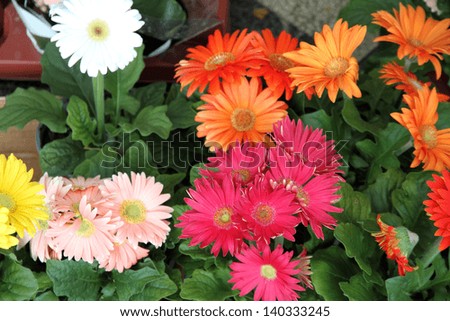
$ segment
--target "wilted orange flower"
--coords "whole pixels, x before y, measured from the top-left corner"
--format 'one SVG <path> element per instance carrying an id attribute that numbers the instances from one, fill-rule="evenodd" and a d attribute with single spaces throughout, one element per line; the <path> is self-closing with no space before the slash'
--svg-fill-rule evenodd
<path id="1" fill-rule="evenodd" d="M 430 60 L 435 69 L 438 80 L 441 74 L 441 66 L 439 60 L 443 60 L 442 54 L 450 54 L 450 19 L 436 20 L 430 17 L 426 18 L 424 9 L 419 6 L 416 9 L 410 5 L 406 7 L 400 3 L 400 11 L 394 10 L 394 17 L 386 11 L 382 10 L 372 14 L 374 18 L 373 23 L 379 25 L 387 30 L 390 34 L 378 37 L 373 41 L 385 41 L 395 43 L 399 45 L 397 53 L 398 58 L 402 59 L 406 56 L 410 58 L 417 57 L 418 64 L 422 65 Z"/>
<path id="2" fill-rule="evenodd" d="M 188 49 L 187 60 L 182 60 L 177 64 L 176 69 L 175 79 L 180 83 L 182 88 L 189 85 L 189 89 L 186 95 L 190 96 L 197 88 L 202 93 L 208 84 L 211 92 L 219 90 L 221 80 L 228 82 L 233 82 L 238 81 L 245 75 L 248 68 L 258 69 L 261 64 L 261 59 L 264 59 L 259 49 L 253 48 L 250 42 L 252 38 L 251 34 L 247 34 L 247 30 L 245 29 L 241 32 L 238 30 L 231 35 L 227 33 L 224 35 L 218 30 L 208 37 L 208 42 L 206 47 L 201 45 Z"/>
<path id="3" fill-rule="evenodd" d="M 255 71 L 251 70 L 249 71 L 249 75 L 254 76 L 263 76 L 268 87 L 273 90 L 276 96 L 282 96 L 283 92 L 285 92 L 285 96 L 288 101 L 292 96 L 291 79 L 286 71 L 286 70 L 295 66 L 291 60 L 283 56 L 284 53 L 292 51 L 296 49 L 298 44 L 298 40 L 290 35 L 286 32 L 282 31 L 279 36 L 275 39 L 270 29 L 265 29 L 260 33 L 254 32 L 254 38 L 252 41 L 254 47 L 261 49 L 263 54 L 267 59 L 263 64 L 260 69 Z"/>
<path id="4" fill-rule="evenodd" d="M 429 87 L 431 84 L 431 82 L 424 83 L 419 80 L 416 75 L 411 72 L 406 72 L 403 67 L 399 65 L 395 62 L 391 62 L 384 65 L 380 72 L 380 79 L 384 79 L 385 83 L 388 85 L 397 84 L 395 87 L 396 89 L 404 91 L 407 95 L 417 95 L 417 91 L 421 89 L 425 86 Z M 443 102 L 447 101 L 450 97 L 444 94 L 437 93 L 439 102 Z"/>
<path id="5" fill-rule="evenodd" d="M 430 187 L 431 191 L 428 195 L 429 199 L 424 201 L 424 205 L 426 206 L 425 211 L 427 212 L 434 224 L 438 229 L 434 235 L 443 237 L 439 246 L 439 250 L 442 251 L 449 247 L 450 247 L 450 173 L 446 170 L 442 172 L 443 177 L 433 174 L 434 181 L 427 181 L 427 185 Z"/>
<path id="6" fill-rule="evenodd" d="M 395 260 L 398 266 L 398 273 L 400 276 L 404 276 L 406 272 L 411 272 L 415 270 L 415 268 L 409 265 L 406 253 L 400 248 L 400 239 L 397 232 L 397 229 L 392 226 L 388 225 L 381 221 L 381 217 L 379 214 L 377 217 L 377 223 L 380 228 L 380 232 L 372 233 L 372 234 L 382 250 L 386 253 L 388 259 Z"/>
<path id="7" fill-rule="evenodd" d="M 340 19 L 336 23 L 332 30 L 328 25 L 324 25 L 323 29 L 321 33 L 315 33 L 314 37 L 315 45 L 311 45 L 305 42 L 300 42 L 300 50 L 284 54 L 284 56 L 294 61 L 297 66 L 287 70 L 293 79 L 292 85 L 297 87 L 297 92 L 301 92 L 313 88 L 320 98 L 324 90 L 328 89 L 328 95 L 331 101 L 335 102 L 337 95 L 339 89 L 343 90 L 349 97 L 361 97 L 361 93 L 356 83 L 358 76 L 359 67 L 356 58 L 352 57 L 353 52 L 362 42 L 366 33 L 366 27 L 357 25 L 348 29 L 348 23 Z"/>
<path id="8" fill-rule="evenodd" d="M 430 90 L 427 86 L 417 92 L 417 95 L 403 95 L 404 99 L 410 108 L 402 108 L 400 113 L 391 113 L 392 117 L 410 132 L 414 140 L 414 152 L 415 158 L 410 167 L 417 167 L 422 161 L 423 165 L 423 170 L 434 170 L 440 172 L 444 169 L 450 167 L 450 128 L 438 130 L 435 125 L 438 119 L 437 109 L 438 107 L 438 101 L 437 94 L 435 89 Z"/>
<path id="9" fill-rule="evenodd" d="M 286 114 L 287 105 L 278 99 L 268 87 L 261 91 L 261 84 L 257 78 L 253 78 L 249 81 L 244 77 L 239 83 L 222 83 L 222 89 L 213 95 L 209 94 L 203 95 L 201 98 L 206 104 L 199 106 L 195 121 L 202 123 L 197 128 L 198 132 L 197 137 L 206 137 L 205 145 L 226 150 L 230 144 L 243 141 L 258 142 L 263 141 L 266 133 L 272 132 L 273 128 L 273 124 L 283 118 Z"/>

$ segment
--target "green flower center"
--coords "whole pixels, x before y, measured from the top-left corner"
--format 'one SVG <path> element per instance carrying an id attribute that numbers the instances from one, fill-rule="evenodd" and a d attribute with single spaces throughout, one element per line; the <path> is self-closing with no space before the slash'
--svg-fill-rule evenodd
<path id="1" fill-rule="evenodd" d="M 435 127 L 436 126 L 428 125 L 424 125 L 420 127 L 419 131 L 424 141 L 429 148 L 433 148 L 437 146 L 437 131 Z"/>
<path id="2" fill-rule="evenodd" d="M 245 169 L 240 169 L 238 170 L 233 170 L 232 172 L 233 176 L 237 178 L 243 183 L 248 183 L 251 178 L 251 174 L 249 170 Z"/>
<path id="3" fill-rule="evenodd" d="M 219 209 L 215 212 L 213 220 L 214 220 L 215 225 L 219 227 L 219 228 L 228 229 L 232 224 L 232 218 L 233 212 L 231 208 L 229 207 L 224 207 Z"/>
<path id="4" fill-rule="evenodd" d="M 261 266 L 260 275 L 264 278 L 269 280 L 273 280 L 276 279 L 277 275 L 277 271 L 276 270 L 273 266 L 269 264 L 266 264 Z"/>
<path id="5" fill-rule="evenodd" d="M 142 201 L 138 200 L 127 200 L 122 203 L 120 213 L 121 217 L 128 223 L 134 224 L 138 224 L 144 222 L 146 218 L 147 214 L 147 212 L 144 205 Z"/>
<path id="6" fill-rule="evenodd" d="M 260 225 L 266 226 L 270 224 L 274 221 L 275 216 L 275 212 L 273 208 L 271 206 L 264 204 L 259 204 L 255 209 L 252 216 Z"/>
<path id="7" fill-rule="evenodd" d="M 95 41 L 103 41 L 108 37 L 109 33 L 109 28 L 107 23 L 103 20 L 99 19 L 96 19 L 89 23 L 89 24 L 87 28 L 88 34 L 91 39 Z"/>
<path id="8" fill-rule="evenodd" d="M 16 209 L 16 203 L 13 198 L 9 195 L 4 193 L 0 193 L 0 207 L 6 207 L 10 212 L 14 212 Z"/>
<path id="9" fill-rule="evenodd" d="M 76 233 L 78 236 L 85 237 L 89 237 L 95 232 L 95 228 L 94 224 L 90 221 L 82 218 L 82 221 L 79 228 Z"/>
<path id="10" fill-rule="evenodd" d="M 305 207 L 309 205 L 310 201 L 309 194 L 300 187 L 298 187 L 296 194 L 298 200 L 303 207 Z"/>

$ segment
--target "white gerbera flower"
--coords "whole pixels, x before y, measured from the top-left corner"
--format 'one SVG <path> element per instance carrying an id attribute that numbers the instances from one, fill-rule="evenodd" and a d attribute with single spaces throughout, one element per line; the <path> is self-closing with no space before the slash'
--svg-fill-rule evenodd
<path id="1" fill-rule="evenodd" d="M 52 28 L 58 33 L 50 39 L 59 47 L 61 55 L 64 59 L 69 57 L 69 68 L 81 59 L 80 69 L 83 74 L 87 72 L 90 77 L 96 77 L 99 72 L 104 75 L 108 69 L 112 72 L 126 67 L 137 55 L 135 48 L 142 45 L 142 38 L 135 31 L 139 30 L 144 23 L 140 14 L 137 10 L 131 8 L 133 0 L 64 0 L 62 3 L 51 9 L 51 19 L 57 24 Z"/>

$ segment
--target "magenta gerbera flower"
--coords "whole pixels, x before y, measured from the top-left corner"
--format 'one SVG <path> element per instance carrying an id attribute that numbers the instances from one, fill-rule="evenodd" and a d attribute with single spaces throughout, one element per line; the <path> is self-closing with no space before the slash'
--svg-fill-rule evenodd
<path id="1" fill-rule="evenodd" d="M 254 300 L 275 301 L 275 300 L 284 301 L 288 301 L 297 300 L 299 296 L 296 291 L 306 291 L 303 287 L 299 285 L 299 281 L 295 276 L 300 272 L 296 267 L 300 263 L 296 260 L 292 260 L 293 252 L 284 252 L 280 245 L 272 252 L 267 244 L 264 248 L 262 254 L 256 247 L 251 247 L 243 250 L 241 254 L 236 254 L 236 258 L 241 262 L 234 262 L 230 265 L 231 271 L 230 273 L 232 277 L 229 282 L 234 284 L 232 290 L 236 289 L 240 290 L 240 296 L 244 296 L 254 289 Z"/>
<path id="2" fill-rule="evenodd" d="M 244 186 L 253 181 L 255 177 L 263 172 L 266 166 L 266 154 L 267 150 L 261 142 L 255 145 L 248 143 L 237 143 L 235 146 L 231 147 L 225 152 L 222 150 L 218 150 L 215 156 L 208 158 L 209 163 L 205 165 L 213 170 L 201 170 L 200 172 L 203 176 L 213 178 L 217 181 L 222 181 L 224 177 L 231 176 L 236 184 Z"/>
<path id="3" fill-rule="evenodd" d="M 301 208 L 299 214 L 302 224 L 306 226 L 311 225 L 312 230 L 318 238 L 324 238 L 322 227 L 332 229 L 336 224 L 336 219 L 329 214 L 331 212 L 338 213 L 342 212 L 342 209 L 332 205 L 339 200 L 340 196 L 335 194 L 340 188 L 337 184 L 340 179 L 336 176 L 327 175 L 313 176 L 314 168 L 305 165 L 289 156 L 283 154 L 279 148 L 272 148 L 270 154 L 270 163 L 271 167 L 267 173 L 267 178 L 270 182 L 273 188 L 277 188 L 281 186 L 295 194 L 297 202 Z"/>
<path id="4" fill-rule="evenodd" d="M 328 140 L 322 129 L 313 129 L 308 126 L 303 126 L 301 119 L 296 122 L 286 117 L 284 119 L 274 124 L 273 131 L 273 140 L 286 151 L 290 155 L 295 155 L 300 158 L 305 165 L 316 169 L 314 175 L 328 174 L 335 175 L 342 172 L 337 169 L 341 165 L 340 160 L 342 157 L 336 152 L 333 140 Z"/>
<path id="5" fill-rule="evenodd" d="M 120 242 L 127 240 L 135 247 L 141 242 L 145 243 L 149 242 L 156 247 L 160 247 L 165 241 L 170 229 L 168 219 L 171 217 L 172 207 L 161 205 L 170 198 L 170 194 L 161 194 L 164 186 L 160 183 L 155 181 L 155 177 L 146 177 L 145 173 L 138 174 L 131 172 L 131 180 L 127 174 L 121 173 L 117 175 L 113 175 L 111 180 L 104 180 L 104 185 L 100 187 L 103 196 L 109 198 L 109 201 L 105 204 L 105 208 L 109 208 L 112 212 L 112 217 L 118 217 L 123 221 L 123 225 L 118 228 L 116 236 Z"/>
<path id="6" fill-rule="evenodd" d="M 210 179 L 200 178 L 195 181 L 195 190 L 191 189 L 188 192 L 190 198 L 185 198 L 185 202 L 193 209 L 187 211 L 178 218 L 180 222 L 176 226 L 183 229 L 180 238 L 184 239 L 191 238 L 190 246 L 200 245 L 201 248 L 213 244 L 211 251 L 217 257 L 221 249 L 224 257 L 228 252 L 232 255 L 239 251 L 243 243 L 244 238 L 248 238 L 247 234 L 242 227 L 242 220 L 236 211 L 236 206 L 241 197 L 241 193 L 240 188 L 236 188 L 230 177 L 225 177 L 221 183 Z"/>
<path id="7" fill-rule="evenodd" d="M 106 271 L 111 271 L 114 269 L 121 273 L 124 269 L 128 269 L 132 266 L 137 263 L 138 260 L 144 257 L 148 256 L 149 250 L 138 246 L 134 247 L 126 240 L 122 242 L 114 242 L 114 248 L 109 255 L 110 256 L 99 262 L 99 268 L 105 268 Z"/>
<path id="8" fill-rule="evenodd" d="M 47 231 L 46 236 L 52 237 L 54 246 L 66 256 L 70 259 L 75 258 L 76 262 L 81 259 L 87 262 L 92 263 L 94 259 L 101 260 L 108 256 L 113 249 L 113 234 L 120 224 L 118 220 L 112 219 L 111 212 L 101 215 L 97 215 L 97 209 L 93 209 L 87 202 L 87 198 L 85 195 L 80 201 L 77 212 L 64 214 L 61 218 L 55 220 L 48 223 L 50 227 Z"/>
<path id="9" fill-rule="evenodd" d="M 294 202 L 295 194 L 280 188 L 274 190 L 269 186 L 260 180 L 257 180 L 253 186 L 249 188 L 239 204 L 237 210 L 247 224 L 247 228 L 251 231 L 254 239 L 258 245 L 262 245 L 269 244 L 271 239 L 278 236 L 282 236 L 290 241 L 294 241 L 295 227 L 301 222 L 296 214 L 299 209 L 298 203 Z"/>

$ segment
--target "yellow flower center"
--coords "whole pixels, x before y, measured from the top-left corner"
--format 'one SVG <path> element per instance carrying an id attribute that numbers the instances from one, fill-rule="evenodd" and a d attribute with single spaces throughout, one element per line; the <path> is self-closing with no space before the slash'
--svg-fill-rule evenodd
<path id="1" fill-rule="evenodd" d="M 221 52 L 215 54 L 209 58 L 208 59 L 204 64 L 204 69 L 208 71 L 212 71 L 217 69 L 218 66 L 223 66 L 230 62 L 234 61 L 235 59 L 235 55 L 230 52 Z"/>
<path id="2" fill-rule="evenodd" d="M 234 129 L 240 132 L 244 132 L 253 129 L 255 122 L 256 118 L 255 114 L 252 110 L 243 108 L 236 108 L 232 114 L 231 117 L 231 122 Z"/>
<path id="3" fill-rule="evenodd" d="M 9 195 L 4 193 L 0 193 L 0 207 L 6 207 L 10 212 L 14 212 L 16 209 L 16 203 L 13 198 Z"/>
<path id="4" fill-rule="evenodd" d="M 242 183 L 246 183 L 250 180 L 251 176 L 251 174 L 249 170 L 245 169 L 241 169 L 237 170 L 233 170 L 232 173 L 233 175 L 238 177 Z"/>
<path id="5" fill-rule="evenodd" d="M 409 39 L 409 43 L 413 46 L 418 47 L 422 46 L 423 44 L 420 40 L 413 38 L 411 39 Z"/>
<path id="6" fill-rule="evenodd" d="M 229 207 L 224 207 L 219 209 L 215 212 L 215 213 L 213 218 L 215 225 L 219 227 L 220 228 L 227 229 L 231 227 L 232 222 L 232 218 L 231 218 L 233 213 L 232 209 Z"/>
<path id="7" fill-rule="evenodd" d="M 277 271 L 276 270 L 273 266 L 269 264 L 266 264 L 261 266 L 260 275 L 264 278 L 269 280 L 273 280 L 276 279 L 277 275 Z"/>
<path id="8" fill-rule="evenodd" d="M 266 226 L 272 223 L 275 217 L 275 213 L 274 209 L 270 206 L 265 204 L 259 204 L 255 209 L 252 216 L 260 225 Z"/>
<path id="9" fill-rule="evenodd" d="M 297 198 L 302 206 L 305 207 L 309 205 L 310 199 L 308 193 L 305 191 L 300 187 L 298 187 L 296 194 Z"/>
<path id="10" fill-rule="evenodd" d="M 432 148 L 436 147 L 437 143 L 437 131 L 435 127 L 436 126 L 428 125 L 424 125 L 420 127 L 419 131 L 424 141 L 429 148 Z"/>
<path id="11" fill-rule="evenodd" d="M 342 57 L 335 57 L 327 63 L 324 69 L 324 72 L 326 76 L 334 78 L 339 76 L 345 73 L 347 70 L 349 66 L 348 60 Z"/>
<path id="12" fill-rule="evenodd" d="M 91 21 L 88 26 L 87 28 L 88 34 L 91 39 L 95 41 L 103 41 L 108 37 L 109 33 L 109 28 L 107 23 L 103 20 L 99 19 L 94 19 L 96 20 Z"/>
<path id="13" fill-rule="evenodd" d="M 94 224 L 90 221 L 82 218 L 82 221 L 79 228 L 76 233 L 78 236 L 85 237 L 90 237 L 95 232 L 95 228 Z"/>
<path id="14" fill-rule="evenodd" d="M 122 203 L 121 207 L 120 212 L 121 217 L 128 223 L 134 224 L 138 224 L 143 222 L 145 221 L 147 212 L 144 205 L 142 201 L 136 200 L 127 200 Z"/>
<path id="15" fill-rule="evenodd" d="M 292 61 L 285 57 L 279 54 L 274 54 L 276 53 L 269 55 L 269 61 L 271 66 L 279 71 L 284 71 L 287 69 L 294 67 L 294 63 Z"/>

